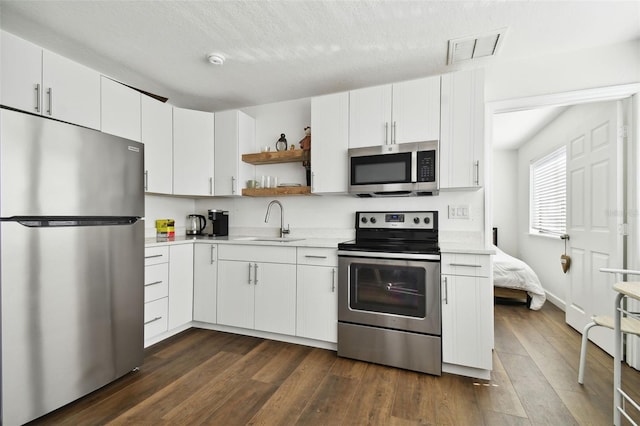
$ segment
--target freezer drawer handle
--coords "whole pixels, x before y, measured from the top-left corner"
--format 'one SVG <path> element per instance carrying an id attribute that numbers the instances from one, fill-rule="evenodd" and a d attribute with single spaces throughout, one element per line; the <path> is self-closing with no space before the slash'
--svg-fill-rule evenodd
<path id="1" fill-rule="evenodd" d="M 156 317 L 148 321 L 144 322 L 144 325 L 147 325 L 162 319 L 162 317 Z"/>
<path id="2" fill-rule="evenodd" d="M 158 281 L 150 283 L 143 285 L 146 287 L 160 284 L 164 281 Z"/>

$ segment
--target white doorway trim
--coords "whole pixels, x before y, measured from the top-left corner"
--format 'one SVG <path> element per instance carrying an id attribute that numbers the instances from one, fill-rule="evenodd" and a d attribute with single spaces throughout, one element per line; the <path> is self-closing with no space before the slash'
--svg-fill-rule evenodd
<path id="1" fill-rule="evenodd" d="M 493 138 L 493 116 L 498 113 L 513 112 L 543 107 L 575 105 L 584 103 L 623 99 L 634 95 L 634 105 L 632 121 L 629 125 L 630 134 L 626 143 L 633 148 L 630 153 L 637 161 L 636 167 L 640 169 L 640 100 L 640 83 L 627 84 L 595 88 L 497 101 L 487 102 L 485 110 L 485 158 L 486 170 L 493 170 L 492 142 Z M 485 242 L 487 246 L 491 246 L 491 231 L 493 224 L 493 190 L 492 185 L 485 185 Z M 629 211 L 640 212 L 640 189 L 637 193 L 627 192 L 627 207 Z M 636 342 L 629 352 L 631 365 L 636 368 L 640 368 L 640 342 Z M 628 238 L 628 246 L 636 248 L 640 252 L 640 230 L 636 228 Z M 637 256 L 639 253 L 633 248 L 628 254 Z M 635 259 L 628 259 L 629 263 L 633 263 Z M 635 267 L 640 265 L 627 265 Z M 629 175 L 633 177 L 633 172 Z"/>

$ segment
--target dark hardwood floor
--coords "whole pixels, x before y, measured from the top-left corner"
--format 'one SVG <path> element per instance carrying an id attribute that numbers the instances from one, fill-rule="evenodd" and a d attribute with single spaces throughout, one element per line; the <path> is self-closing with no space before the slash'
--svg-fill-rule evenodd
<path id="1" fill-rule="evenodd" d="M 191 329 L 147 349 L 144 364 L 140 370 L 38 420 L 33 424 L 79 425 L 126 424 L 159 425 L 202 424 L 225 425 L 287 425 L 291 424 L 314 425 L 359 424 L 384 425 L 612 425 L 612 358 L 590 343 L 584 387 L 576 383 L 581 336 L 564 323 L 564 313 L 547 302 L 541 311 L 531 311 L 522 306 L 496 305 L 494 367 L 491 381 L 484 381 L 447 374 L 437 377 L 337 357 L 335 352 L 262 339 L 198 329 Z M 640 400 L 640 373 L 625 366 L 623 373 L 623 388 Z M 636 421 L 640 421 L 640 413 L 634 413 Z"/>

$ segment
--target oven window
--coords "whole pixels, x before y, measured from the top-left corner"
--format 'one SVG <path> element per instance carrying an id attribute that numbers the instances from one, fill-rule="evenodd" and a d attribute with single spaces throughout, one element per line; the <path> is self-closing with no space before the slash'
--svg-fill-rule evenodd
<path id="1" fill-rule="evenodd" d="M 400 153 L 396 154 L 374 155 L 362 157 L 352 157 L 351 172 L 351 179 L 352 185 L 382 184 L 389 183 L 407 183 L 411 182 L 411 153 Z"/>
<path id="2" fill-rule="evenodd" d="M 355 310 L 393 314 L 421 318 L 425 318 L 426 302 L 425 298 L 426 274 L 425 268 L 416 267 L 393 265 L 380 265 L 364 263 L 351 263 L 350 268 L 350 307 Z"/>

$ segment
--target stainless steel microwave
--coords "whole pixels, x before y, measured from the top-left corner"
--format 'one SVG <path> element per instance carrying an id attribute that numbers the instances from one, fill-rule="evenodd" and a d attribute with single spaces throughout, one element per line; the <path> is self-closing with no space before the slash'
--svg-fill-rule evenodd
<path id="1" fill-rule="evenodd" d="M 362 197 L 389 196 L 431 195 L 437 195 L 439 190 L 438 176 L 439 172 L 439 163 L 438 140 L 431 141 L 353 148 L 348 150 L 350 172 L 349 193 Z"/>

